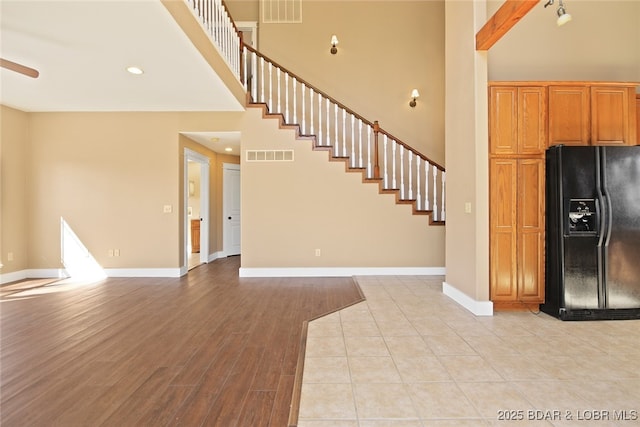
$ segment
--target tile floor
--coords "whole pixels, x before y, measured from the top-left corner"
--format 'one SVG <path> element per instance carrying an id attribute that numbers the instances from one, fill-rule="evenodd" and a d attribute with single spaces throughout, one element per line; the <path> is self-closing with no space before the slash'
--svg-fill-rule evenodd
<path id="1" fill-rule="evenodd" d="M 407 276 L 377 277 L 366 276 L 356 278 L 367 300 L 309 323 L 298 427 L 420 427 L 533 425 L 538 426 L 615 426 L 628 427 L 640 425 L 640 320 L 572 322 L 564 322 L 542 313 L 518 313 L 498 312 L 492 317 L 476 317 L 441 293 L 442 277 Z"/>

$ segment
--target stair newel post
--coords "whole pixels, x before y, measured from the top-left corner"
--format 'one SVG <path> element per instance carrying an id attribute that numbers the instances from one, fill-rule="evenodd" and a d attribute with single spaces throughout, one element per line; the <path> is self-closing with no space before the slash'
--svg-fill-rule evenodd
<path id="1" fill-rule="evenodd" d="M 379 162 L 379 150 L 378 146 L 379 146 L 378 142 L 379 130 L 379 124 L 377 120 L 376 120 L 373 127 L 374 135 L 374 158 L 373 179 L 380 179 Z"/>

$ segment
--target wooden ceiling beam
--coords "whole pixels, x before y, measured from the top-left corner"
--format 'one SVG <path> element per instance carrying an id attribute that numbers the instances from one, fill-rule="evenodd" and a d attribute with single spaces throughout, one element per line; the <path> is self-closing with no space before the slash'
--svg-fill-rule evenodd
<path id="1" fill-rule="evenodd" d="M 476 50 L 488 50 L 505 34 L 523 17 L 534 7 L 541 1 L 539 0 L 506 0 L 503 4 L 478 32 L 476 35 Z"/>

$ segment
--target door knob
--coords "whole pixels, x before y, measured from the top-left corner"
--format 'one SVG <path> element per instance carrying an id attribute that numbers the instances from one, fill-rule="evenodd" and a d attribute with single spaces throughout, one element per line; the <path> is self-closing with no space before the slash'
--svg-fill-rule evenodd
<path id="1" fill-rule="evenodd" d="M 232 218 L 233 217 L 229 216 L 228 219 L 231 220 Z"/>

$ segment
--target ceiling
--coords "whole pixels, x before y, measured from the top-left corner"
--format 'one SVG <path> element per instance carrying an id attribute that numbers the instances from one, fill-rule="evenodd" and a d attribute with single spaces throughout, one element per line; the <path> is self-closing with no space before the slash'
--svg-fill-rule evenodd
<path id="1" fill-rule="evenodd" d="M 2 68 L 0 72 L 0 103 L 26 112 L 169 111 L 243 111 L 241 105 L 192 44 L 159 0 L 94 0 L 74 1 L 52 0 L 0 0 L 0 57 L 38 70 L 40 74 L 36 79 Z M 238 155 L 239 132 L 190 132 L 187 128 L 183 134 L 217 151 L 224 150 L 223 143 L 234 145 Z M 132 75 L 125 70 L 132 64 L 145 70 L 143 75 Z M 212 138 L 218 138 L 217 144 L 212 143 Z"/>

